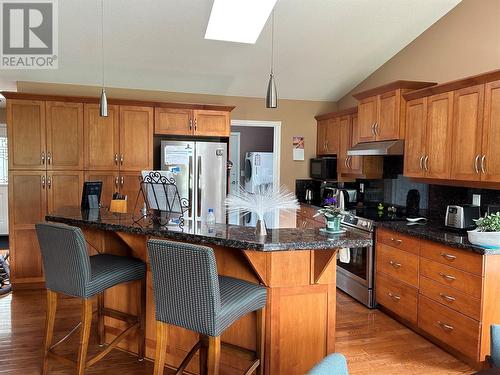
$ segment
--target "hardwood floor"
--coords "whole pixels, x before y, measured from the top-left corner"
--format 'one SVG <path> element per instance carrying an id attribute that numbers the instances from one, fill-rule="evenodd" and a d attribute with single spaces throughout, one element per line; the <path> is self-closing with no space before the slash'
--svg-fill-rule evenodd
<path id="1" fill-rule="evenodd" d="M 350 375 L 372 375 L 376 374 L 389 375 L 418 374 L 433 375 L 472 374 L 472 369 L 426 340 L 377 310 L 369 310 L 339 291 L 337 306 L 337 351 L 347 355 Z M 0 298 L 0 374 L 19 375 L 34 375 L 40 373 L 42 340 L 45 317 L 45 291 L 20 291 Z M 138 362 L 136 357 L 114 349 L 108 357 L 87 370 L 87 375 L 143 375 L 152 374 L 153 366 L 149 361 Z M 56 319 L 55 340 L 60 339 L 78 322 L 79 314 L 75 299 L 65 298 L 59 301 Z M 51 361 L 49 374 L 54 375 L 72 374 L 71 369 L 62 364 Z M 76 353 L 77 336 L 60 350 L 61 354 Z M 96 324 L 93 328 L 89 353 L 91 355 L 98 350 Z"/>

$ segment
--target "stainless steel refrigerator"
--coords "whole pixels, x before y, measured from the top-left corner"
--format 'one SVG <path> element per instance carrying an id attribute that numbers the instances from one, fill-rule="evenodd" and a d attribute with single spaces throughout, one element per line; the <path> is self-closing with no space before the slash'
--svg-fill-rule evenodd
<path id="1" fill-rule="evenodd" d="M 188 199 L 191 208 L 185 214 L 185 219 L 204 221 L 211 207 L 214 212 L 217 223 L 226 223 L 226 214 L 225 201 L 227 189 L 227 144 L 215 142 L 161 141 L 161 169 L 171 172 L 176 181 L 180 197 Z"/>

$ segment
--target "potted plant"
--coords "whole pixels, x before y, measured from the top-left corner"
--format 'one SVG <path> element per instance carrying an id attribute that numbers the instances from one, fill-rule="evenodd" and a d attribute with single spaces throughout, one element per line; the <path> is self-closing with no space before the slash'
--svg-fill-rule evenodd
<path id="1" fill-rule="evenodd" d="M 338 232 L 340 229 L 340 224 L 343 216 L 347 214 L 347 212 L 341 209 L 336 206 L 337 202 L 336 196 L 325 200 L 325 206 L 319 209 L 314 216 L 315 217 L 322 215 L 324 216 L 327 230 L 333 232 Z"/>
<path id="2" fill-rule="evenodd" d="M 479 246 L 488 247 L 500 248 L 500 212 L 495 212 L 497 213 L 492 213 L 481 218 L 476 220 L 477 228 L 471 231 L 468 231 L 468 238 L 471 243 Z"/>

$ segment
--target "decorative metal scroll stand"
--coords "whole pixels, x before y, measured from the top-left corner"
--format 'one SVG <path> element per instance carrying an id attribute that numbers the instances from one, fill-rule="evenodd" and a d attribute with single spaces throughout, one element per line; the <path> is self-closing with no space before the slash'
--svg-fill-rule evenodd
<path id="1" fill-rule="evenodd" d="M 190 208 L 188 199 L 180 197 L 175 179 L 167 177 L 159 172 L 153 171 L 142 178 L 140 183 L 141 187 L 135 203 L 132 220 L 137 224 L 158 224 L 162 226 L 175 225 L 182 229 L 184 226 L 184 215 Z M 146 210 L 137 210 L 141 193 L 146 206 Z M 138 219 L 136 213 L 140 211 L 142 214 Z"/>

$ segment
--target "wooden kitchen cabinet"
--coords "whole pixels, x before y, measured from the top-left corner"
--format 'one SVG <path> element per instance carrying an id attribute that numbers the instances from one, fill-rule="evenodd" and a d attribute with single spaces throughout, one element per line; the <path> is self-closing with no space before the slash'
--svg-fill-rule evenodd
<path id="1" fill-rule="evenodd" d="M 111 171 L 86 171 L 84 177 L 86 182 L 93 181 L 101 181 L 102 183 L 101 198 L 100 202 L 102 207 L 109 208 L 112 197 L 115 192 L 119 192 L 119 173 Z"/>
<path id="2" fill-rule="evenodd" d="M 352 134 L 352 125 L 350 116 L 343 116 L 339 122 L 339 142 L 338 165 L 338 172 L 343 173 L 348 173 L 349 171 L 348 163 L 349 159 L 347 152 L 351 146 Z"/>
<path id="3" fill-rule="evenodd" d="M 367 142 L 376 140 L 376 136 L 374 130 L 374 128 L 377 122 L 378 114 L 378 100 L 377 95 L 373 97 L 365 98 L 360 101 L 358 107 L 359 134 L 359 142 Z"/>
<path id="4" fill-rule="evenodd" d="M 155 117 L 154 132 L 155 134 L 172 135 L 192 135 L 193 131 L 193 123 L 192 116 L 193 114 L 191 109 L 171 108 L 156 107 L 155 110 Z"/>
<path id="5" fill-rule="evenodd" d="M 154 133 L 164 135 L 191 135 L 221 137 L 229 137 L 230 133 L 230 110 L 200 109 L 155 107 L 155 128 Z"/>
<path id="6" fill-rule="evenodd" d="M 328 119 L 324 119 L 326 120 L 321 120 L 317 121 L 317 155 L 325 155 L 327 154 L 326 141 L 327 133 Z"/>
<path id="7" fill-rule="evenodd" d="M 482 131 L 482 157 L 481 180 L 489 182 L 500 182 L 500 96 L 500 80 L 485 83 L 485 96 L 484 115 Z"/>
<path id="8" fill-rule="evenodd" d="M 194 124 L 194 135 L 206 136 L 229 137 L 230 133 L 230 116 L 229 112 L 225 111 L 205 110 L 200 110 L 196 109 L 193 110 Z"/>
<path id="9" fill-rule="evenodd" d="M 483 111 L 484 105 L 484 85 L 477 85 L 454 91 L 453 114 L 453 118 L 451 146 L 451 179 L 458 180 L 480 180 L 480 168 L 482 144 Z"/>
<path id="10" fill-rule="evenodd" d="M 45 102 L 36 100 L 26 100 L 12 99 L 7 101 L 7 111 L 9 170 L 46 170 L 46 129 Z"/>
<path id="11" fill-rule="evenodd" d="M 120 147 L 119 138 L 119 107 L 116 105 L 108 105 L 108 117 L 101 117 L 99 114 L 99 104 L 87 103 L 84 106 L 84 165 L 86 170 L 118 170 L 119 166 Z"/>
<path id="12" fill-rule="evenodd" d="M 424 177 L 425 173 L 424 164 L 423 164 L 426 153 L 426 138 L 427 116 L 427 98 L 420 98 L 407 102 L 406 113 L 406 134 L 404 160 L 404 175 L 408 177 Z"/>
<path id="13" fill-rule="evenodd" d="M 84 149 L 83 103 L 46 101 L 46 164 L 48 170 L 83 170 Z"/>
<path id="14" fill-rule="evenodd" d="M 120 152 L 119 161 L 120 159 L 120 170 L 131 171 L 138 171 L 146 169 L 152 169 L 153 165 L 153 132 L 154 114 L 153 107 L 127 106 L 120 106 L 119 110 L 120 114 L 119 128 Z"/>
<path id="15" fill-rule="evenodd" d="M 46 176 L 47 206 L 47 212 L 52 213 L 66 206 L 79 206 L 81 203 L 82 191 L 84 179 L 83 172 L 81 171 L 49 171 Z"/>
<path id="16" fill-rule="evenodd" d="M 402 91 L 398 89 L 379 95 L 378 100 L 379 113 L 378 114 L 378 120 L 374 129 L 376 134 L 376 140 L 387 140 L 400 139 L 404 138 L 404 127 L 400 125 L 405 122 L 399 117 L 404 113 L 404 109 L 401 108 L 402 95 Z"/>
<path id="17" fill-rule="evenodd" d="M 333 118 L 328 120 L 327 126 L 326 141 L 326 150 L 328 154 L 333 155 L 339 155 L 339 142 L 340 128 L 339 124 L 340 118 Z"/>
<path id="18" fill-rule="evenodd" d="M 120 188 L 120 194 L 127 196 L 127 213 L 137 212 L 143 208 L 144 200 L 142 194 L 140 194 L 140 189 L 141 173 L 133 172 L 120 172 L 120 178 L 119 182 Z"/>

